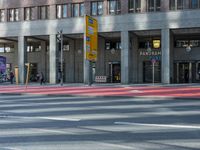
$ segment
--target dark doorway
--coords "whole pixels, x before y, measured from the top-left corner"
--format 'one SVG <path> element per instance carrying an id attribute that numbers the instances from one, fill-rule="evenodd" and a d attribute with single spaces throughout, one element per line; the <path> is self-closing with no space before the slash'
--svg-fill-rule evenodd
<path id="1" fill-rule="evenodd" d="M 143 64 L 143 82 L 146 83 L 153 83 L 153 65 L 151 61 L 144 61 Z M 160 61 L 158 61 L 154 63 L 154 82 L 156 83 L 160 83 L 161 81 L 161 65 Z"/>
<path id="2" fill-rule="evenodd" d="M 121 81 L 121 69 L 120 62 L 109 62 L 109 79 L 110 83 L 120 83 Z"/>

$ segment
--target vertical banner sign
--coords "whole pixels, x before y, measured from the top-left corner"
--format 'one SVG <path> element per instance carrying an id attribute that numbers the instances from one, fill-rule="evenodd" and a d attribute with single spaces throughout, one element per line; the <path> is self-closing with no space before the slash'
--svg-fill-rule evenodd
<path id="1" fill-rule="evenodd" d="M 86 38 L 85 36 L 86 48 L 86 59 L 90 61 L 95 62 L 97 59 L 97 55 L 98 39 L 98 34 L 97 36 L 98 28 L 98 24 L 97 20 L 91 17 L 86 15 L 85 18 L 85 31 L 86 35 L 85 33 Z"/>
<path id="2" fill-rule="evenodd" d="M 0 73 L 5 73 L 6 71 L 6 57 L 0 56 Z"/>

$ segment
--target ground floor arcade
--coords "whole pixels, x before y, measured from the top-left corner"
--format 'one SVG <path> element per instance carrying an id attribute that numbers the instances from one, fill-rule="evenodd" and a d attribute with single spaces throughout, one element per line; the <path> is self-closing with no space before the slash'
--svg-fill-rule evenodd
<path id="1" fill-rule="evenodd" d="M 200 29 L 194 29 L 179 29 L 169 30 L 171 29 L 136 31 L 108 32 L 104 33 L 99 33 L 98 38 L 98 55 L 97 62 L 92 64 L 93 78 L 94 82 L 97 77 L 105 79 L 103 82 L 114 83 L 124 83 L 122 84 L 135 83 L 193 83 L 200 82 L 200 55 L 199 51 L 200 47 Z M 25 63 L 31 63 L 30 78 L 31 82 L 37 81 L 37 74 L 43 72 L 47 82 L 54 83 L 58 83 L 60 78 L 60 46 L 58 41 L 56 35 L 33 35 L 35 36 L 6 37 L 0 39 L 0 56 L 6 57 L 6 64 L 7 74 L 17 66 L 19 69 L 19 76 L 20 82 L 24 83 L 25 79 Z M 64 69 L 64 83 L 87 83 L 87 71 L 89 66 L 84 58 L 84 49 L 83 34 L 64 34 L 64 45 L 63 43 L 64 59 L 63 67 Z"/>

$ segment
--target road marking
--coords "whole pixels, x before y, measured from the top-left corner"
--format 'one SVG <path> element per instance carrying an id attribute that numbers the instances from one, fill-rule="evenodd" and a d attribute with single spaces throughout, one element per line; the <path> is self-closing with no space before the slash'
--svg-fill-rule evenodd
<path id="1" fill-rule="evenodd" d="M 68 118 L 54 117 L 35 117 L 33 118 L 42 119 L 52 120 L 65 121 L 80 121 L 81 119 L 72 118 Z"/>
<path id="2" fill-rule="evenodd" d="M 13 148 L 15 147 L 11 148 L 13 147 L 2 147 L 9 150 L 22 150 L 18 148 Z"/>
<path id="3" fill-rule="evenodd" d="M 115 124 L 124 125 L 128 125 L 143 126 L 158 127 L 162 127 L 175 128 L 179 128 L 194 129 L 200 129 L 200 126 L 196 126 L 184 125 L 178 125 L 164 124 L 152 124 L 142 123 L 138 123 L 124 122 L 115 122 Z"/>
<path id="4" fill-rule="evenodd" d="M 129 149 L 134 150 L 136 148 L 129 146 L 122 145 L 118 144 L 106 143 L 100 143 L 103 145 L 117 148 Z"/>
<path id="5" fill-rule="evenodd" d="M 132 90 L 129 92 L 134 93 L 145 93 L 143 91 L 139 90 Z"/>

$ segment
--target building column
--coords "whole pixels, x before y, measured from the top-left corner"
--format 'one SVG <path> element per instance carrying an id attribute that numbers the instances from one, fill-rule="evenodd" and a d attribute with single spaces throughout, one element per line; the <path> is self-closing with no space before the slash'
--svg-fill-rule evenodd
<path id="1" fill-rule="evenodd" d="M 121 34 L 121 43 L 122 47 L 121 52 L 121 83 L 124 84 L 128 84 L 129 82 L 129 77 L 130 79 L 129 72 L 130 65 L 129 62 L 130 53 L 129 46 L 129 32 L 127 31 L 122 31 Z"/>
<path id="2" fill-rule="evenodd" d="M 127 0 L 122 0 L 120 1 L 121 5 L 121 14 L 127 14 L 129 10 L 128 11 L 129 7 L 128 9 L 129 6 L 128 5 L 129 1 Z"/>
<path id="3" fill-rule="evenodd" d="M 147 1 L 145 0 L 141 0 L 141 12 L 146 12 L 147 10 L 146 11 L 147 7 L 146 8 L 147 4 L 146 6 Z"/>
<path id="4" fill-rule="evenodd" d="M 19 76 L 19 83 L 25 83 L 25 64 L 27 61 L 27 38 L 23 36 L 19 36 L 18 39 L 18 60 Z"/>
<path id="5" fill-rule="evenodd" d="M 52 84 L 56 84 L 56 71 L 57 73 L 56 66 L 56 55 L 57 57 L 56 52 L 57 44 L 56 39 L 56 35 L 54 34 L 52 35 L 50 35 L 50 41 L 49 56 L 49 82 Z"/>
<path id="6" fill-rule="evenodd" d="M 131 72 L 132 82 L 134 83 L 138 83 L 138 75 L 139 77 L 138 72 L 138 58 L 139 60 L 138 55 L 138 37 L 134 34 L 133 33 L 132 38 L 131 42 L 132 42 L 131 46 L 132 44 L 131 48 L 131 52 L 130 52 L 132 59 L 130 60 L 133 60 L 129 63 L 131 63 Z"/>
<path id="7" fill-rule="evenodd" d="M 170 82 L 170 29 L 162 29 L 161 36 L 162 53 L 162 59 L 161 57 L 162 62 L 161 65 L 162 63 L 161 70 L 161 77 L 162 83 L 169 84 Z"/>
<path id="8" fill-rule="evenodd" d="M 161 11 L 166 11 L 164 12 L 169 11 L 169 6 L 170 8 L 169 3 L 170 5 L 169 1 L 163 0 L 161 0 Z"/>
<path id="9" fill-rule="evenodd" d="M 44 72 L 43 73 L 45 76 L 45 80 L 47 80 L 47 69 L 46 64 L 47 66 L 46 61 L 47 63 L 46 59 L 47 61 L 46 54 L 46 50 L 47 46 L 46 45 L 46 41 L 41 41 L 41 54 L 40 59 L 41 57 L 40 61 L 41 59 L 41 64 L 39 65 L 41 65 L 39 69 L 40 72 Z"/>

